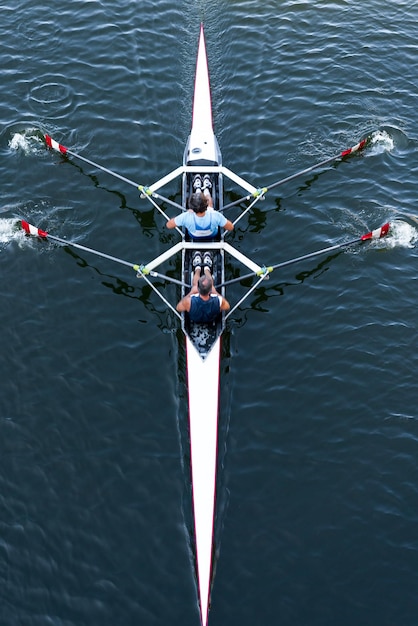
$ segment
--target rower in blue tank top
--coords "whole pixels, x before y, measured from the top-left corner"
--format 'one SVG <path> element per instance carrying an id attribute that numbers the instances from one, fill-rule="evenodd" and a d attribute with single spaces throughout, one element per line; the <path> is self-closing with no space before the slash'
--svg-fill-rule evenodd
<path id="1" fill-rule="evenodd" d="M 223 214 L 213 209 L 213 200 L 210 193 L 211 185 L 210 176 L 206 174 L 203 178 L 203 187 L 200 175 L 196 175 L 193 182 L 194 192 L 190 197 L 188 201 L 188 210 L 173 218 L 167 221 L 166 225 L 170 230 L 176 227 L 183 227 L 187 229 L 192 240 L 197 241 L 207 241 L 213 239 L 217 236 L 219 227 L 229 231 L 233 230 L 234 227 L 231 221 L 226 219 Z"/>
<path id="2" fill-rule="evenodd" d="M 212 258 L 210 252 L 205 252 L 203 256 L 203 263 L 200 251 L 196 251 L 193 256 L 192 263 L 194 273 L 192 287 L 191 291 L 178 303 L 176 308 L 180 312 L 188 312 L 192 322 L 207 324 L 214 322 L 222 311 L 229 310 L 230 306 L 227 300 L 220 295 L 215 289 L 211 273 L 212 265 Z M 201 267 L 203 264 L 203 274 Z"/>

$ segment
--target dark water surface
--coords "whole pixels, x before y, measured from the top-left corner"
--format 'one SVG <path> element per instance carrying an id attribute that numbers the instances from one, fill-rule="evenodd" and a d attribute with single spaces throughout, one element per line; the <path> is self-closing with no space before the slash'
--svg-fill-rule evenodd
<path id="1" fill-rule="evenodd" d="M 199 23 L 204 20 L 211 73 L 215 125 L 226 165 L 258 185 L 266 185 L 336 154 L 368 135 L 373 139 L 365 152 L 277 188 L 237 228 L 230 241 L 260 264 L 271 264 L 358 236 L 390 220 L 394 233 L 385 240 L 278 270 L 232 317 L 225 336 L 222 371 L 216 565 L 209 625 L 271 626 L 416 626 L 418 620 L 417 214 L 417 74 L 418 9 L 415 2 L 241 0 L 194 2 L 113 0 L 21 1 L 0 7 L 2 64 L 0 157 L 1 171 L 0 239 L 2 348 L 0 354 L 0 625 L 112 626 L 176 624 L 196 626 L 199 622 L 192 555 L 187 416 L 183 343 L 174 317 L 127 267 L 24 236 L 16 224 L 21 217 L 57 235 L 135 262 L 147 262 L 178 239 L 164 231 L 164 219 L 129 185 L 45 149 L 39 135 L 45 131 L 70 148 L 142 184 L 150 184 L 179 164 L 190 128 L 192 88 Z M 238 287 L 228 293 L 236 302 Z"/>

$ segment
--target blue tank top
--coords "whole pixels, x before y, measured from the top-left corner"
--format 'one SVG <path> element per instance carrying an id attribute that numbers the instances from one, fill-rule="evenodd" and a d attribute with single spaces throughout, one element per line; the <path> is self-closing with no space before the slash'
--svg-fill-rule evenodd
<path id="1" fill-rule="evenodd" d="M 216 319 L 220 313 L 220 297 L 214 294 L 207 300 L 203 300 L 198 294 L 191 296 L 190 308 L 189 315 L 192 322 L 207 324 L 216 320 Z"/>

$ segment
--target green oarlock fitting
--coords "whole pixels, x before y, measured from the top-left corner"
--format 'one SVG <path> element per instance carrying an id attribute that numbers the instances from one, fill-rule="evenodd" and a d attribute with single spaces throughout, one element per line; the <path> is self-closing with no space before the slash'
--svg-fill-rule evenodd
<path id="1" fill-rule="evenodd" d="M 267 275 L 273 271 L 273 267 L 271 266 L 268 267 L 264 266 L 257 272 L 257 274 L 255 275 L 260 276 Z"/>
<path id="2" fill-rule="evenodd" d="M 141 193 L 142 196 L 151 196 L 152 194 L 152 192 L 149 187 L 141 185 L 140 186 L 139 184 L 138 189 Z"/>
<path id="3" fill-rule="evenodd" d="M 261 196 L 264 196 L 268 189 L 267 187 L 257 189 L 254 193 L 253 191 L 253 197 L 257 198 Z"/>
<path id="4" fill-rule="evenodd" d="M 150 273 L 150 271 L 146 266 L 142 265 L 136 265 L 138 266 L 134 266 L 134 268 L 137 272 L 137 277 L 140 278 Z"/>

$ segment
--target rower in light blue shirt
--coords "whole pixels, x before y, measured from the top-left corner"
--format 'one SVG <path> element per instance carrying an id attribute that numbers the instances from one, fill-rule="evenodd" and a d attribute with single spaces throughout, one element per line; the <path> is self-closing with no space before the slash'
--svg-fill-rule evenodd
<path id="1" fill-rule="evenodd" d="M 188 210 L 173 218 L 167 221 L 166 226 L 170 229 L 177 227 L 185 227 L 193 240 L 209 241 L 217 236 L 219 227 L 229 231 L 233 230 L 234 226 L 223 214 L 213 209 L 213 201 L 209 191 L 211 185 L 210 178 L 207 174 L 203 180 L 203 188 L 196 187 L 196 183 L 199 183 L 200 176 L 195 176 L 195 191 L 189 198 L 188 206 Z"/>

